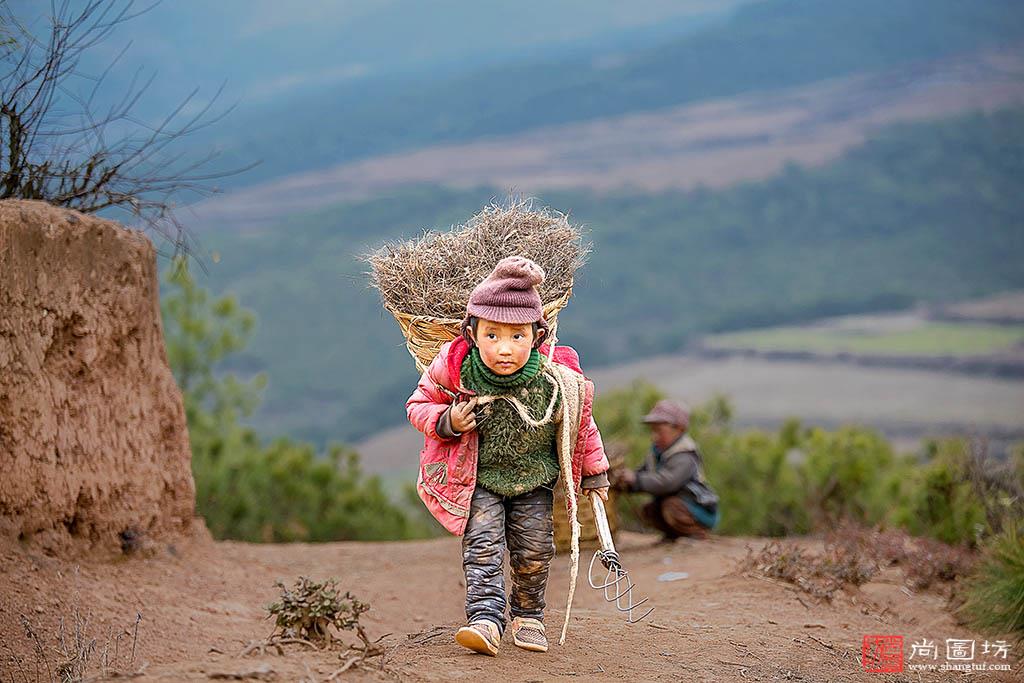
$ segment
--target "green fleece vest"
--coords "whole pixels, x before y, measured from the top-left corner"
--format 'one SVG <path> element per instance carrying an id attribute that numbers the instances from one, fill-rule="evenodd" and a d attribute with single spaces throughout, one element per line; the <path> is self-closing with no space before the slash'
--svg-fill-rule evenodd
<path id="1" fill-rule="evenodd" d="M 503 398 L 477 408 L 477 430 L 479 438 L 479 456 L 477 470 L 478 484 L 498 495 L 514 496 L 530 491 L 542 485 L 552 485 L 559 473 L 556 445 L 556 421 L 554 417 L 548 424 L 535 428 L 525 423 L 514 406 Z M 478 348 L 474 347 L 462 363 L 460 374 L 462 385 L 483 396 L 513 395 L 529 409 L 530 416 L 535 420 L 542 419 L 555 388 L 540 372 L 546 360 L 535 348 L 525 366 L 511 375 L 502 376 L 491 371 L 482 361 Z M 561 397 L 557 399 L 553 415 L 557 417 Z"/>

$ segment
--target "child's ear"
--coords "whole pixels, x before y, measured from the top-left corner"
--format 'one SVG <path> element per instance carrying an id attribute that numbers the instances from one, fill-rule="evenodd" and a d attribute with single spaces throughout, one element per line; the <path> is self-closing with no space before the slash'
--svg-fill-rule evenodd
<path id="1" fill-rule="evenodd" d="M 546 335 L 546 330 L 542 328 L 538 328 L 534 345 L 535 347 L 539 347 Z"/>

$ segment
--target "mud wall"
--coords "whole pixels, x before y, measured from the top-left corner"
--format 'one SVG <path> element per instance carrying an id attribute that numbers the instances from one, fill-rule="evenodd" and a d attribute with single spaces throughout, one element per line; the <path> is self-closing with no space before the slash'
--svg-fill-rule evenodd
<path id="1" fill-rule="evenodd" d="M 36 544 L 53 553 L 80 547 L 117 549 L 123 544 L 186 530 L 191 526 L 194 507 L 194 487 L 183 403 L 166 360 L 158 298 L 158 274 L 153 246 L 145 235 L 112 222 L 33 201 L 0 200 L 0 540 Z"/>

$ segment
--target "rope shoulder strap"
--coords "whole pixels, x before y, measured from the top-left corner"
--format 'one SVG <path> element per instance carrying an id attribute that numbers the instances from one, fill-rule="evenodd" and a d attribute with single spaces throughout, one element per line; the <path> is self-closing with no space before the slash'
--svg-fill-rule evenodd
<path id="1" fill-rule="evenodd" d="M 578 519 L 578 504 L 572 466 L 572 458 L 578 436 L 586 389 L 586 381 L 584 377 L 570 368 L 555 362 L 553 358 L 557 340 L 557 322 L 549 330 L 549 347 L 544 371 L 554 382 L 556 389 L 562 396 L 561 419 L 557 434 L 559 467 L 567 504 L 568 517 L 571 531 L 570 575 L 565 616 L 558 644 L 564 646 L 578 574 L 580 525 Z"/>
<path id="2" fill-rule="evenodd" d="M 565 641 L 578 574 L 580 525 L 578 521 L 578 502 L 572 464 L 572 458 L 579 432 L 584 398 L 586 389 L 584 377 L 570 368 L 557 363 L 551 363 L 546 370 L 550 372 L 562 397 L 562 413 L 558 433 L 558 455 L 561 477 L 568 508 L 568 515 L 571 533 L 570 578 L 565 617 L 559 641 L 560 646 Z"/>

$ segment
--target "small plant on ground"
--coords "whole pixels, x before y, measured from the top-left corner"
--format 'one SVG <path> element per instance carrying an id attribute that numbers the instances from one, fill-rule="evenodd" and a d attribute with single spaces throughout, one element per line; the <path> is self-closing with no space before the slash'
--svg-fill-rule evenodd
<path id="1" fill-rule="evenodd" d="M 334 637 L 330 630 L 332 626 L 339 631 L 350 630 L 363 631 L 358 618 L 369 609 L 369 605 L 358 600 L 348 592 L 341 594 L 334 579 L 318 582 L 301 576 L 291 590 L 279 581 L 274 584 L 282 590 L 279 600 L 267 607 L 270 616 L 275 618 L 275 635 L 285 638 L 297 638 L 320 644 L 331 641 Z"/>
<path id="2" fill-rule="evenodd" d="M 242 656 L 272 648 L 283 654 L 282 645 L 295 643 L 318 649 L 327 648 L 342 640 L 331 631 L 354 631 L 362 643 L 358 645 L 347 645 L 340 655 L 343 665 L 326 680 L 332 680 L 345 671 L 373 657 L 380 657 L 380 667 L 384 667 L 385 650 L 378 644 L 388 633 L 371 642 L 359 620 L 360 616 L 370 609 L 370 605 L 360 601 L 349 592 L 342 593 L 333 577 L 319 583 L 306 577 L 300 577 L 290 589 L 278 580 L 275 584 L 281 591 L 278 601 L 267 606 L 268 618 L 275 618 L 275 630 L 266 641 L 252 643 L 242 651 Z"/>

